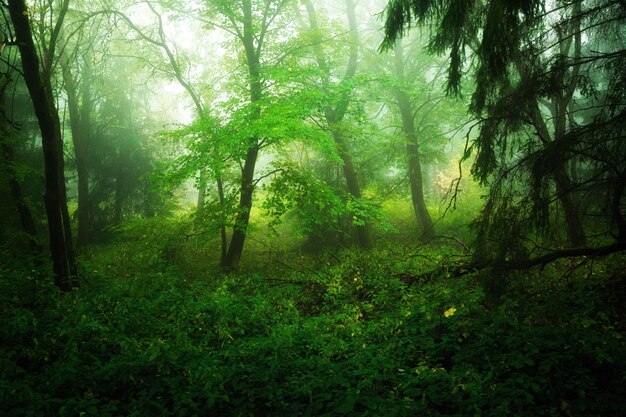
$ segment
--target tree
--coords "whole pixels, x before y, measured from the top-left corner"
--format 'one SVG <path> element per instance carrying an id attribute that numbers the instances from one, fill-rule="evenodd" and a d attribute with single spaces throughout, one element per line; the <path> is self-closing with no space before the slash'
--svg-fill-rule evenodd
<path id="1" fill-rule="evenodd" d="M 90 237 L 93 237 L 93 227 L 91 221 L 93 216 L 91 208 L 89 172 L 90 171 L 89 162 L 90 145 L 94 128 L 92 116 L 95 104 L 94 92 L 92 91 L 95 80 L 94 67 L 94 46 L 99 35 L 98 30 L 84 28 L 84 19 L 79 12 L 78 21 L 83 30 L 78 31 L 74 36 L 78 39 L 73 47 L 70 43 L 71 39 L 63 39 L 63 44 L 59 59 L 62 78 L 67 100 L 73 149 L 73 161 L 75 166 L 77 178 L 78 217 L 76 243 L 79 248 L 89 243 Z"/>
<path id="2" fill-rule="evenodd" d="M 408 163 L 408 175 L 414 212 L 417 220 L 422 229 L 422 238 L 428 240 L 434 237 L 434 231 L 433 222 L 427 209 L 424 196 L 422 168 L 420 158 L 420 151 L 415 123 L 416 111 L 414 110 L 412 102 L 405 88 L 406 83 L 404 50 L 400 40 L 398 40 L 394 48 L 394 74 L 397 79 L 398 85 L 394 90 L 398 109 L 400 113 L 402 124 L 402 129 L 406 139 L 406 148 Z"/>
<path id="3" fill-rule="evenodd" d="M 138 87 L 145 85 L 145 75 L 133 57 L 110 57 L 100 65 L 102 71 L 94 88 L 99 93 L 92 117 L 92 129 L 88 161 L 90 181 L 90 209 L 94 237 L 106 237 L 106 229 L 120 224 L 125 220 L 140 216 L 150 217 L 163 211 L 167 203 L 167 197 L 153 186 L 152 176 L 160 156 L 150 133 L 154 130 L 151 110 L 145 96 Z M 119 68 L 125 68 L 129 71 L 115 71 Z"/>
<path id="4" fill-rule="evenodd" d="M 351 101 L 353 90 L 351 86 L 356 73 L 359 55 L 357 20 L 353 0 L 345 0 L 349 27 L 349 55 L 344 75 L 339 82 L 338 93 L 334 99 L 329 99 L 323 110 L 324 118 L 334 140 L 338 154 L 342 162 L 342 169 L 350 197 L 357 202 L 362 199 L 362 193 L 345 130 L 342 125 Z M 326 57 L 322 51 L 319 42 L 315 47 L 315 58 L 321 74 L 321 87 L 326 94 L 330 96 L 332 74 L 332 70 Z M 360 246 L 366 248 L 371 246 L 369 227 L 366 221 L 359 221 L 356 225 L 358 242 Z M 303 0 L 307 10 L 310 28 L 319 38 L 320 30 L 317 20 L 317 15 L 313 3 L 308 0 Z"/>
<path id="5" fill-rule="evenodd" d="M 145 5 L 155 18 L 156 24 L 150 28 L 143 28 L 134 23 L 128 15 L 116 9 L 108 9 L 103 12 L 122 19 L 134 34 L 138 35 L 141 40 L 152 47 L 156 47 L 165 57 L 165 65 L 151 62 L 150 66 L 175 79 L 185 91 L 191 100 L 198 120 L 196 126 L 206 126 L 211 125 L 213 121 L 197 85 L 194 85 L 194 81 L 189 76 L 190 59 L 183 54 L 176 44 L 169 39 L 165 28 L 163 11 L 158 10 L 156 5 L 145 1 Z M 200 216 L 204 209 L 208 177 L 211 173 L 216 183 L 220 209 L 224 209 L 226 205 L 223 176 L 221 170 L 217 169 L 216 163 L 211 167 L 203 166 L 199 167 L 197 210 Z M 220 226 L 221 258 L 222 263 L 226 262 L 228 243 L 226 225 L 222 222 Z M 217 146 L 208 146 L 213 152 L 203 156 L 212 160 L 219 159 L 220 155 L 214 155 L 217 150 Z M 194 130 L 196 134 L 201 133 L 203 142 L 211 142 L 210 131 L 200 132 Z"/>
<path id="6" fill-rule="evenodd" d="M 56 285 L 63 291 L 71 290 L 78 282 L 72 278 L 77 274 L 73 248 L 70 221 L 67 205 L 67 198 L 64 175 L 63 146 L 60 123 L 52 91 L 51 78 L 59 33 L 69 6 L 69 0 L 64 0 L 60 6 L 48 42 L 43 45 L 43 56 L 39 56 L 34 41 L 30 21 L 31 14 L 23 0 L 9 0 L 8 6 L 17 44 L 20 51 L 24 78 L 30 94 L 41 131 L 45 168 L 45 206 L 48 220 L 49 242 Z"/>
<path id="7" fill-rule="evenodd" d="M 34 219 L 30 208 L 27 203 L 18 171 L 18 163 L 15 153 L 15 145 L 10 131 L 17 128 L 9 112 L 9 105 L 6 92 L 9 87 L 15 83 L 15 76 L 17 65 L 17 54 L 10 54 L 0 62 L 0 153 L 2 160 L 3 170 L 7 180 L 14 207 L 19 217 L 21 227 L 28 242 L 33 255 L 40 255 L 41 247 L 38 237 Z M 3 12 L 3 19 L 0 25 L 3 37 L 0 41 L 0 57 L 7 46 L 8 41 L 13 38 L 11 25 L 6 16 Z"/>
<path id="8" fill-rule="evenodd" d="M 470 110 L 482 121 L 478 138 L 472 142 L 466 157 L 476 151 L 472 174 L 482 182 L 490 185 L 490 194 L 479 222 L 478 256 L 503 260 L 526 257 L 533 248 L 526 244 L 529 234 L 539 231 L 548 238 L 558 235 L 558 226 L 564 223 L 568 246 L 578 247 L 587 244 L 582 197 L 591 193 L 610 203 L 610 213 L 600 209 L 594 216 L 608 216 L 613 220 L 601 233 L 613 233 L 619 242 L 623 237 L 623 199 L 626 168 L 623 146 L 624 123 L 623 116 L 623 72 L 626 53 L 623 48 L 624 33 L 621 25 L 626 17 L 624 5 L 613 1 L 585 1 L 559 2 L 550 10 L 542 1 L 530 0 L 515 2 L 494 1 L 485 2 L 394 0 L 387 5 L 384 49 L 391 48 L 397 37 L 402 36 L 413 22 L 431 22 L 435 29 L 431 34 L 429 46 L 431 52 L 440 53 L 449 50 L 448 91 L 458 95 L 467 59 L 471 60 L 475 83 Z M 467 57 L 467 50 L 475 51 L 474 55 Z M 553 245 L 560 246 L 558 239 Z"/>
<path id="9" fill-rule="evenodd" d="M 288 4 L 288 0 L 270 0 L 259 5 L 250 0 L 242 0 L 235 2 L 219 0 L 206 2 L 207 11 L 211 14 L 216 14 L 224 20 L 223 28 L 237 39 L 243 51 L 243 58 L 246 67 L 248 80 L 249 120 L 252 124 L 261 117 L 261 102 L 264 96 L 264 88 L 262 58 L 266 44 L 266 38 L 270 33 L 272 26 Z M 238 208 L 232 235 L 226 256 L 222 264 L 225 268 L 232 269 L 237 268 L 243 251 L 245 239 L 250 219 L 254 190 L 257 183 L 254 178 L 256 165 L 259 154 L 265 141 L 256 132 L 246 139 L 245 153 L 241 165 L 241 173 Z"/>

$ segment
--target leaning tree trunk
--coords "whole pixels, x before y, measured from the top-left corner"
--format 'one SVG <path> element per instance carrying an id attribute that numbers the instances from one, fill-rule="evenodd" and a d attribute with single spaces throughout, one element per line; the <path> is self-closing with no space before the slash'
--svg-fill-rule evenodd
<path id="1" fill-rule="evenodd" d="M 8 6 L 18 45 L 21 55 L 23 74 L 37 117 L 41 133 L 44 158 L 45 186 L 45 207 L 48 220 L 49 242 L 55 280 L 55 284 L 63 291 L 71 290 L 76 284 L 72 279 L 76 271 L 67 203 L 64 174 L 63 148 L 59 117 L 55 107 L 49 73 L 42 75 L 36 47 L 33 40 L 28 11 L 24 0 L 8 0 Z"/>
<path id="2" fill-rule="evenodd" d="M 248 228 L 254 189 L 254 173 L 258 152 L 258 147 L 251 147 L 247 153 L 242 173 L 241 184 L 240 198 L 237 217 L 227 254 L 223 266 L 229 269 L 235 269 L 239 266 L 239 262 L 243 251 L 246 234 Z"/>

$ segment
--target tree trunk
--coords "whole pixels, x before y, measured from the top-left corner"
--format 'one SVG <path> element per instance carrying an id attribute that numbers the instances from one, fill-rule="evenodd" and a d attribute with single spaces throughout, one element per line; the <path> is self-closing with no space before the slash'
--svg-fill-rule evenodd
<path id="1" fill-rule="evenodd" d="M 348 149 L 347 144 L 340 132 L 339 132 L 335 118 L 333 109 L 326 109 L 326 119 L 331 129 L 332 135 L 342 162 L 342 169 L 346 183 L 347 190 L 351 197 L 357 200 L 361 199 L 362 195 L 356 172 L 352 160 L 351 154 Z M 367 222 L 362 222 L 364 223 L 355 225 L 358 245 L 363 248 L 371 248 L 371 242 L 369 230 L 369 226 Z"/>
<path id="2" fill-rule="evenodd" d="M 556 185 L 557 196 L 563 209 L 567 230 L 569 245 L 573 247 L 581 247 L 586 245 L 586 236 L 582 220 L 581 208 L 576 203 L 572 178 L 567 169 L 567 161 L 557 163 L 553 173 Z M 564 89 L 558 92 L 553 99 L 554 117 L 554 143 L 560 143 L 566 140 L 568 115 L 568 109 L 578 84 L 580 65 L 574 65 L 572 69 L 561 74 Z M 580 27 L 581 1 L 576 1 L 571 4 L 574 18 L 569 21 L 571 33 L 560 40 L 559 45 L 561 54 L 559 59 L 562 66 L 566 68 L 565 56 L 572 55 L 575 62 L 581 57 L 581 34 Z M 573 52 L 571 49 L 572 41 L 574 46 Z"/>
<path id="3" fill-rule="evenodd" d="M 342 170 L 346 181 L 347 191 L 353 199 L 360 199 L 362 195 L 357 175 L 347 143 L 338 126 L 342 121 L 347 111 L 351 98 L 352 91 L 346 91 L 333 107 L 328 106 L 325 110 L 325 119 L 330 129 L 339 155 L 342 160 Z M 354 77 L 358 61 L 358 36 L 354 0 L 346 0 L 347 13 L 351 38 L 349 58 L 345 74 L 343 78 L 346 82 Z M 329 87 L 331 74 L 329 65 L 321 50 L 317 48 L 315 53 L 317 63 L 322 72 L 322 88 L 327 91 Z M 364 248 L 371 248 L 371 242 L 368 222 L 356 225 L 357 243 Z M 318 30 L 317 16 L 313 4 L 310 0 L 304 0 L 309 18 L 309 23 L 312 30 Z"/>
<path id="4" fill-rule="evenodd" d="M 76 271 L 67 206 L 64 172 L 63 150 L 60 123 L 54 101 L 49 75 L 43 76 L 40 71 L 39 60 L 34 43 L 26 5 L 24 0 L 9 0 L 8 6 L 22 60 L 23 75 L 31 97 L 41 132 L 44 157 L 45 187 L 45 206 L 48 220 L 49 240 L 55 283 L 62 291 L 70 291 L 76 284 L 72 278 Z"/>
<path id="5" fill-rule="evenodd" d="M 70 63 L 66 56 L 62 53 L 61 58 L 62 73 L 68 100 L 68 107 L 70 118 L 70 123 L 77 177 L 78 213 L 77 238 L 77 246 L 82 247 L 89 243 L 89 234 L 91 229 L 90 222 L 91 217 L 90 212 L 89 182 L 87 160 L 88 139 L 90 124 L 91 97 L 88 85 L 83 81 L 82 90 L 82 104 L 79 98 L 79 86 L 70 68 Z M 89 68 L 85 64 L 82 76 L 84 80 L 89 79 Z"/>
<path id="6" fill-rule="evenodd" d="M 220 247 L 221 251 L 220 260 L 220 265 L 226 265 L 227 261 L 228 245 L 226 226 L 223 218 L 220 218 Z M 201 181 L 198 192 L 198 197 L 196 210 L 200 212 L 204 209 L 207 187 L 207 183 L 206 178 L 207 174 L 203 171 L 201 174 Z M 218 201 L 220 210 L 224 210 L 226 204 L 225 199 L 223 180 L 221 174 L 217 172 L 216 179 L 216 183 L 218 195 Z M 220 211 L 220 215 L 224 214 Z"/>
<path id="7" fill-rule="evenodd" d="M 413 111 L 410 99 L 407 94 L 403 89 L 406 81 L 404 69 L 404 62 L 403 51 L 400 40 L 397 40 L 394 50 L 395 74 L 401 86 L 395 89 L 396 100 L 401 114 L 403 132 L 407 141 L 406 145 L 408 164 L 408 173 L 413 209 L 417 220 L 422 229 L 422 239 L 427 240 L 434 238 L 434 229 L 432 219 L 426 207 L 423 188 L 423 179 L 419 151 L 419 146 L 417 138 Z"/>
<path id="8" fill-rule="evenodd" d="M 623 196 L 626 190 L 626 168 L 624 168 L 619 176 L 615 180 L 613 188 L 613 194 L 611 200 L 611 211 L 613 220 L 618 229 L 616 239 L 621 242 L 626 242 L 626 219 L 625 219 L 621 209 Z"/>
<path id="9" fill-rule="evenodd" d="M 204 173 L 201 173 L 200 183 L 199 185 L 198 192 L 196 209 L 198 213 L 202 212 L 204 210 L 205 200 L 206 196 L 207 184 L 204 178 Z"/>
<path id="10" fill-rule="evenodd" d="M 78 182 L 77 186 L 78 202 L 78 210 L 77 243 L 77 247 L 83 247 L 89 243 L 90 233 L 92 229 L 91 224 L 90 206 L 89 185 L 88 170 L 84 151 L 77 151 L 75 154 L 76 162 L 77 178 Z"/>
<path id="11" fill-rule="evenodd" d="M 255 147 L 249 149 L 246 156 L 244 167 L 242 173 L 239 210 L 227 254 L 223 266 L 229 269 L 234 269 L 238 268 L 240 259 L 242 254 L 250 216 L 250 211 L 252 207 L 252 202 L 254 187 L 253 180 L 256 162 L 259 150 Z"/>
<path id="12" fill-rule="evenodd" d="M 118 176 L 116 177 L 115 182 L 114 207 L 114 212 L 113 225 L 120 225 L 122 221 L 122 217 L 123 191 L 122 182 L 123 184 L 123 178 L 119 172 L 122 170 L 118 170 Z"/>
<path id="13" fill-rule="evenodd" d="M 421 238 L 426 241 L 432 239 L 435 235 L 433 222 L 425 203 L 423 187 L 423 180 L 421 166 L 419 156 L 419 150 L 417 145 L 408 144 L 407 147 L 409 175 L 412 203 L 415 215 L 422 229 L 422 234 Z"/>
<path id="14" fill-rule="evenodd" d="M 242 171 L 240 197 L 237 216 L 228 250 L 222 266 L 229 270 L 238 268 L 242 253 L 248 228 L 254 190 L 254 174 L 259 151 L 259 139 L 254 137 L 249 140 L 248 148 Z M 243 34 L 241 39 L 245 52 L 249 78 L 250 100 L 251 105 L 255 106 L 262 98 L 262 91 L 260 57 L 261 44 L 257 49 L 255 42 L 255 35 L 253 23 L 251 0 L 243 0 L 242 4 L 243 18 Z M 257 106 L 252 112 L 251 118 L 257 118 L 261 115 Z"/>
<path id="15" fill-rule="evenodd" d="M 582 222 L 579 207 L 574 200 L 574 196 L 572 190 L 572 183 L 565 169 L 564 163 L 555 169 L 554 174 L 557 196 L 563 210 L 566 225 L 569 247 L 583 247 L 586 243 L 586 236 Z"/>
<path id="16" fill-rule="evenodd" d="M 223 211 L 222 210 L 220 220 L 220 228 L 221 250 L 221 254 L 220 261 L 223 266 L 227 260 L 228 242 L 227 237 L 226 226 L 224 222 Z M 224 192 L 223 181 L 220 173 L 218 173 L 216 183 L 217 181 L 217 187 L 219 202 L 221 210 L 225 209 L 225 197 Z"/>

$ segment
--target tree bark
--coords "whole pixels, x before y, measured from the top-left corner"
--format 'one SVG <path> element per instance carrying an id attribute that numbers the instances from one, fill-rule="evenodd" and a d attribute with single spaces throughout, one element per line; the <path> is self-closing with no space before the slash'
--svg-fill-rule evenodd
<path id="1" fill-rule="evenodd" d="M 41 132 L 44 157 L 45 187 L 45 206 L 48 220 L 49 242 L 55 280 L 55 284 L 63 291 L 69 291 L 77 284 L 72 278 L 76 272 L 76 267 L 72 245 L 72 240 L 67 202 L 64 174 L 63 147 L 58 113 L 55 107 L 51 84 L 48 71 L 41 72 L 37 50 L 34 44 L 28 11 L 24 0 L 9 0 L 8 6 L 22 60 L 23 75 L 35 110 Z M 46 60 L 52 60 L 49 56 Z"/>
<path id="2" fill-rule="evenodd" d="M 395 74 L 400 86 L 395 89 L 395 94 L 398 107 L 400 111 L 403 132 L 407 141 L 406 145 L 408 169 L 408 173 L 413 209 L 417 220 L 422 229 L 422 239 L 429 240 L 434 237 L 434 228 L 432 219 L 427 209 L 424 196 L 423 181 L 418 140 L 417 139 L 414 117 L 414 113 L 409 96 L 403 89 L 406 81 L 404 66 L 404 62 L 403 49 L 401 44 L 401 40 L 397 40 L 394 49 L 394 62 Z"/>

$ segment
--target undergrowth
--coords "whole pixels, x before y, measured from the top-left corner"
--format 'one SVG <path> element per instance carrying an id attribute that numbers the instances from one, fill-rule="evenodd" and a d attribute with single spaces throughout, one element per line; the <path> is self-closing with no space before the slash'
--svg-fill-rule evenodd
<path id="1" fill-rule="evenodd" d="M 616 416 L 624 411 L 626 353 L 621 305 L 625 289 L 623 277 L 611 278 L 622 261 L 604 262 L 601 276 L 558 278 L 556 269 L 511 277 L 506 293 L 494 303 L 475 276 L 452 280 L 442 276 L 409 285 L 398 272 L 419 267 L 425 260 L 418 257 L 393 258 L 399 253 L 382 250 L 363 255 L 347 250 L 314 260 L 315 264 L 255 273 L 195 279 L 165 261 L 122 273 L 111 251 L 82 261 L 86 276 L 81 290 L 65 295 L 59 294 L 49 280 L 40 278 L 34 272 L 8 267 L 0 270 L 0 411 L 5 416 L 425 416 Z"/>

